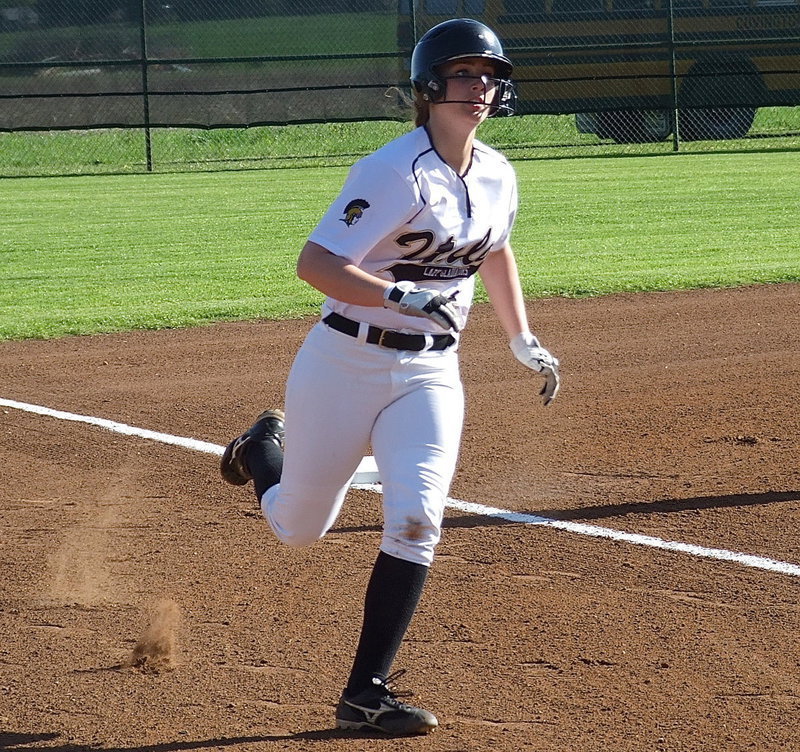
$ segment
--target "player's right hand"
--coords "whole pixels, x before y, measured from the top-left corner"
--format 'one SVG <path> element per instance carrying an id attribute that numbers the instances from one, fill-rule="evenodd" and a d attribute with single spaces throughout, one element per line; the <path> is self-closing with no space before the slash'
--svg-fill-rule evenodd
<path id="1" fill-rule="evenodd" d="M 387 288 L 384 294 L 384 307 L 403 314 L 431 319 L 443 328 L 459 332 L 463 327 L 463 322 L 460 314 L 452 300 L 445 297 L 435 290 L 418 288 L 410 281 L 401 281 Z"/>

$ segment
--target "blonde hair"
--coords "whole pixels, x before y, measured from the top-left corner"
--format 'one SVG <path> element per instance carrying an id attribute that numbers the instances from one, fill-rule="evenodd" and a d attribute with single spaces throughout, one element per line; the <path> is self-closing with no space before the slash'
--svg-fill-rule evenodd
<path id="1" fill-rule="evenodd" d="M 395 86 L 391 86 L 386 91 L 384 95 L 395 100 L 399 108 L 406 111 L 411 110 L 415 127 L 419 127 L 427 124 L 430 114 L 430 102 L 424 98 L 422 93 L 414 89 L 410 93 Z"/>
<path id="2" fill-rule="evenodd" d="M 414 110 L 414 123 L 416 127 L 418 127 L 426 125 L 430 117 L 430 101 L 424 98 L 421 92 L 415 91 L 413 104 Z"/>

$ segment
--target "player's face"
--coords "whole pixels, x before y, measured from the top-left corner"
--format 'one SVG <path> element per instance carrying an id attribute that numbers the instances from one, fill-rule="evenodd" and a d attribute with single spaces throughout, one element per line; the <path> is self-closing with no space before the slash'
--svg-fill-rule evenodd
<path id="1" fill-rule="evenodd" d="M 459 106 L 464 113 L 481 122 L 491 114 L 490 106 L 496 95 L 495 69 L 492 62 L 483 58 L 466 58 L 447 63 L 442 66 L 439 73 L 446 81 L 445 97 L 441 105 Z"/>

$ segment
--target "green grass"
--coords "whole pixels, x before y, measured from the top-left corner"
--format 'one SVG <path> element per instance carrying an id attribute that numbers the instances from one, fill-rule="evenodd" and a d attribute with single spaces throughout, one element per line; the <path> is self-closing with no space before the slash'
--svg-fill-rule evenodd
<path id="1" fill-rule="evenodd" d="M 221 19 L 191 22 L 157 23 L 148 25 L 148 38 L 151 56 L 193 58 L 288 56 L 376 52 L 394 52 L 397 47 L 397 18 L 392 13 L 344 13 L 308 15 L 279 15 L 251 18 Z M 89 52 L 115 59 L 126 46 L 139 46 L 139 30 L 137 24 L 109 24 L 85 27 L 58 27 L 0 33 L 0 56 L 11 55 L 18 49 L 55 54 L 73 50 L 77 38 Z M 41 53 L 34 60 L 47 56 Z"/>
<path id="2" fill-rule="evenodd" d="M 322 297 L 294 277 L 294 263 L 300 247 L 344 179 L 346 167 L 260 171 L 13 179 L 0 182 L 0 278 L 0 339 L 39 338 L 134 329 L 191 326 L 219 320 L 289 317 L 315 313 Z M 800 238 L 797 231 L 800 152 L 524 161 L 516 163 L 520 186 L 521 209 L 514 236 L 526 296 L 533 297 L 800 281 Z"/>
<path id="3" fill-rule="evenodd" d="M 287 56 L 379 52 L 394 52 L 397 47 L 397 20 L 394 14 L 354 12 L 345 13 L 290 16 L 276 16 L 170 24 L 153 27 L 151 31 L 152 42 L 157 48 L 160 44 L 179 49 L 183 57 L 234 57 Z"/>
<path id="4" fill-rule="evenodd" d="M 152 129 L 152 156 L 155 171 L 171 171 L 302 166 L 339 166 L 351 163 L 355 157 L 369 152 L 408 129 L 408 122 L 384 121 L 304 124 L 264 127 L 213 129 L 209 130 L 178 128 Z M 144 130 L 139 129 L 101 129 L 88 131 L 57 131 L 0 133 L 0 176 L 31 175 L 135 173 L 146 171 Z M 573 115 L 544 115 L 494 119 L 482 126 L 481 137 L 516 159 L 587 156 L 669 154 L 673 143 L 619 145 L 600 141 L 594 135 L 577 133 Z M 732 141 L 683 143 L 681 152 L 739 151 L 800 149 L 800 107 L 761 108 L 748 138 Z"/>
<path id="5" fill-rule="evenodd" d="M 352 163 L 355 156 L 366 154 L 410 128 L 408 122 L 374 121 L 203 130 L 183 128 L 155 129 L 151 131 L 152 156 L 155 171 L 234 169 L 297 166 L 332 166 Z M 0 176 L 31 175 L 134 173 L 146 171 L 145 132 L 139 129 L 100 129 L 87 131 L 60 131 L 0 133 Z"/>
<path id="6" fill-rule="evenodd" d="M 797 232 L 798 202 L 800 187 L 800 153 L 683 155 L 655 158 L 575 160 L 557 163 L 556 169 L 545 170 L 542 163 L 521 165 L 523 206 L 515 233 L 515 246 L 522 257 L 525 289 L 528 296 L 601 294 L 622 291 L 659 290 L 795 281 L 800 281 L 800 236 Z"/>

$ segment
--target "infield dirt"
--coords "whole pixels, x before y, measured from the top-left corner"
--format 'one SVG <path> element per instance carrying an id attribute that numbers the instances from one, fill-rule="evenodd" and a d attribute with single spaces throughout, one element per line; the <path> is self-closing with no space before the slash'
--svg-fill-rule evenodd
<path id="1" fill-rule="evenodd" d="M 774 752 L 800 749 L 796 718 L 800 709 L 800 578 L 790 574 L 450 510 L 427 589 L 396 663 L 414 700 L 437 714 L 442 726 L 430 737 L 398 740 L 332 730 L 333 709 L 352 660 L 366 581 L 380 541 L 380 495 L 353 489 L 334 531 L 309 549 L 289 549 L 274 540 L 249 491 L 224 485 L 215 456 L 2 407 L 0 425 L 3 478 L 0 488 L 0 748 L 14 750 L 157 752 L 192 750 L 367 750 L 599 752 Z M 550 409 L 539 406 L 539 379 L 514 361 L 490 307 L 477 306 L 462 342 L 462 367 L 468 402 L 463 452 L 451 496 L 474 503 L 800 564 L 800 284 L 737 289 L 532 301 L 529 313 L 543 341 L 562 360 L 563 390 Z M 198 329 L 0 343 L 0 397 L 224 445 L 266 407 L 279 406 L 291 359 L 313 320 L 221 324 Z"/>

